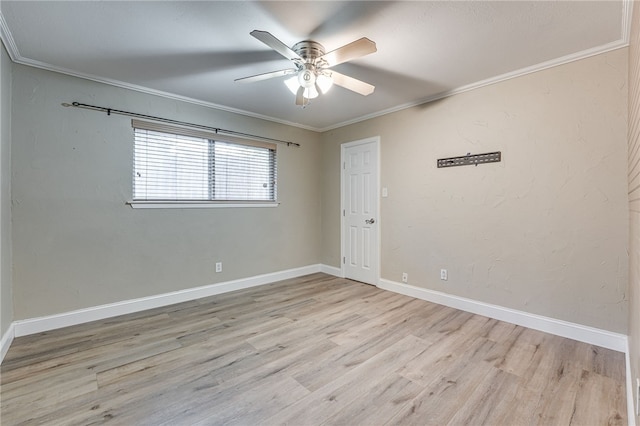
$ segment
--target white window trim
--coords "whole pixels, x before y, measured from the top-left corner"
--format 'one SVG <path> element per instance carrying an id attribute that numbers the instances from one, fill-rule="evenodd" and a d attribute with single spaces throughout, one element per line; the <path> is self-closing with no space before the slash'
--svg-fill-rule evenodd
<path id="1" fill-rule="evenodd" d="M 132 209 L 192 209 L 196 208 L 200 209 L 205 208 L 271 208 L 280 206 L 280 202 L 238 202 L 216 201 L 200 201 L 196 202 L 178 201 L 129 201 L 125 204 L 129 204 Z"/>
<path id="2" fill-rule="evenodd" d="M 211 200 L 194 201 L 174 200 L 132 200 L 125 203 L 134 209 L 166 209 L 221 208 L 268 208 L 279 207 L 280 201 L 233 201 Z M 143 129 L 168 133 L 174 133 L 214 140 L 270 149 L 277 151 L 277 144 L 245 138 L 241 138 L 193 129 L 162 124 L 163 123 L 150 122 L 133 119 L 131 122 L 133 128 Z"/>

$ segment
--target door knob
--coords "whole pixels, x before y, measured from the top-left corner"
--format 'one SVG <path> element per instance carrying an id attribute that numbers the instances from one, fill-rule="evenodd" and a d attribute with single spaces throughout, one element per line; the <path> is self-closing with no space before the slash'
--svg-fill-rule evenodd
<path id="1" fill-rule="evenodd" d="M 373 218 L 365 220 L 365 223 L 368 224 L 373 224 L 375 223 L 375 219 Z"/>

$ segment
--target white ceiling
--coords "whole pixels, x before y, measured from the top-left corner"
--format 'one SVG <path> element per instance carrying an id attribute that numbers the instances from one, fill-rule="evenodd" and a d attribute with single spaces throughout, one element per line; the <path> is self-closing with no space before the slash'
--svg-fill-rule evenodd
<path id="1" fill-rule="evenodd" d="M 630 8 L 628 2 L 621 0 L 600 1 L 480 1 L 340 2 L 318 1 L 293 2 L 151 1 L 4 1 L 0 2 L 2 37 L 14 61 L 178 98 L 316 130 L 326 130 L 499 80 L 627 45 Z M 233 83 L 236 78 L 287 68 L 291 63 L 248 34 L 255 29 L 268 31 L 288 45 L 307 39 L 321 42 L 328 52 L 363 36 L 376 42 L 378 52 L 336 67 L 335 70 L 375 85 L 375 92 L 367 98 L 337 86 L 304 109 L 294 106 L 295 97 L 286 88 L 281 78 L 248 84 Z"/>

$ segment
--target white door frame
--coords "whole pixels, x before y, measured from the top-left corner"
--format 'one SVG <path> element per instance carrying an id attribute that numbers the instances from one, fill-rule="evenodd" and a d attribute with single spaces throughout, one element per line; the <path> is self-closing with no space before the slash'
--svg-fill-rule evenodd
<path id="1" fill-rule="evenodd" d="M 380 212 L 380 177 L 381 173 L 380 136 L 375 136 L 341 144 L 341 155 L 340 162 L 341 178 L 340 207 L 341 229 L 341 246 L 340 261 L 341 277 L 346 277 L 345 264 L 345 247 L 346 231 L 344 211 L 346 207 L 345 198 L 345 186 L 346 183 L 345 174 L 346 148 L 363 144 L 374 143 L 374 148 L 377 154 L 377 161 L 375 165 L 377 173 L 377 177 L 375 183 L 377 193 L 375 209 L 376 218 L 375 219 L 378 226 L 378 232 L 376 232 L 376 241 L 371 243 L 376 245 L 375 272 L 375 283 L 369 283 L 378 287 L 380 278 L 381 229 Z"/>

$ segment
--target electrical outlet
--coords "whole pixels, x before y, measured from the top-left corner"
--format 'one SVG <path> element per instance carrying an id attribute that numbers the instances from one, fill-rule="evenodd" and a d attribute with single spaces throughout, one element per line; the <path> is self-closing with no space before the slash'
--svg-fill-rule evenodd
<path id="1" fill-rule="evenodd" d="M 222 272 L 222 262 L 216 262 L 215 267 L 215 272 L 218 273 Z"/>
<path id="2" fill-rule="evenodd" d="M 448 273 L 447 269 L 441 269 L 440 274 L 440 279 L 445 281 L 448 280 Z"/>
<path id="3" fill-rule="evenodd" d="M 402 274 L 402 281 L 403 283 L 407 283 L 408 281 L 408 273 L 404 272 Z"/>

